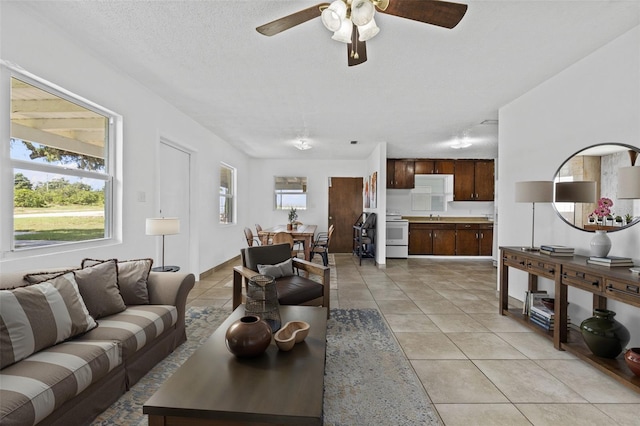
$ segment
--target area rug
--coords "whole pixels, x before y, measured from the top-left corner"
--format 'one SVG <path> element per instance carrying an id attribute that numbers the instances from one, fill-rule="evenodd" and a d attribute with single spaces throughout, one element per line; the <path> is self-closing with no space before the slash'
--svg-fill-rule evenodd
<path id="1" fill-rule="evenodd" d="M 328 426 L 377 425 L 441 425 L 439 419 L 418 379 L 379 312 L 374 309 L 332 309 L 328 324 L 324 402 L 324 424 Z M 147 418 L 142 412 L 142 406 L 165 380 L 206 340 L 228 315 L 226 311 L 210 307 L 190 307 L 186 316 L 188 340 L 154 368 L 132 388 L 94 421 L 92 425 L 148 425 Z"/>

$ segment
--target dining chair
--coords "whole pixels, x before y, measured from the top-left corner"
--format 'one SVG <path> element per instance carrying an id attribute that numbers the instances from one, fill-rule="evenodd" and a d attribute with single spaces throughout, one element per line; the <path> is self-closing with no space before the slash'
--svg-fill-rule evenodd
<path id="1" fill-rule="evenodd" d="M 253 234 L 250 228 L 246 227 L 245 226 L 244 231 L 245 236 L 248 246 L 261 245 L 260 239 L 253 235 Z"/>
<path id="2" fill-rule="evenodd" d="M 328 267 L 328 252 L 331 238 L 334 231 L 334 226 L 333 224 L 329 227 L 328 232 L 322 232 L 318 233 L 316 239 L 313 243 L 310 253 L 310 260 L 312 260 L 315 253 L 320 254 L 323 260 L 323 265 Z"/>
<path id="3" fill-rule="evenodd" d="M 260 239 L 260 234 L 263 230 L 263 229 L 260 224 L 255 224 L 255 226 L 257 234 L 258 239 Z M 272 238 L 268 236 L 266 240 L 266 244 L 271 245 L 269 244 L 273 244 L 272 239 Z"/>
<path id="4" fill-rule="evenodd" d="M 285 243 L 290 245 L 291 251 L 291 257 L 297 257 L 298 251 L 294 249 L 294 240 L 291 234 L 287 232 L 277 232 L 272 238 L 272 245 L 283 244 Z"/>

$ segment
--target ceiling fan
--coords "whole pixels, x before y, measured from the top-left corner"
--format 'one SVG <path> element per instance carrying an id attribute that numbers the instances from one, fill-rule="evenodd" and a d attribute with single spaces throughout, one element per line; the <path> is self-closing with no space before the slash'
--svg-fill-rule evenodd
<path id="1" fill-rule="evenodd" d="M 379 31 L 374 19 L 375 11 L 442 27 L 451 29 L 457 25 L 466 13 L 467 5 L 437 0 L 336 0 L 331 3 L 321 3 L 255 28 L 260 33 L 267 36 L 272 36 L 320 16 L 325 27 L 334 32 L 333 39 L 347 44 L 348 66 L 359 65 L 367 60 L 365 42 L 375 36 Z"/>

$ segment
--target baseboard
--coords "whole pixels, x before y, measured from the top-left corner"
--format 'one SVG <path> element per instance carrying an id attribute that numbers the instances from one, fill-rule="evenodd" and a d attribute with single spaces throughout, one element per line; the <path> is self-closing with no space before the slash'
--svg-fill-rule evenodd
<path id="1" fill-rule="evenodd" d="M 229 266 L 236 266 L 240 260 L 240 255 L 238 255 L 233 258 L 230 259 L 225 262 L 214 267 L 206 271 L 202 272 L 199 276 L 199 280 L 201 280 L 219 270 Z"/>

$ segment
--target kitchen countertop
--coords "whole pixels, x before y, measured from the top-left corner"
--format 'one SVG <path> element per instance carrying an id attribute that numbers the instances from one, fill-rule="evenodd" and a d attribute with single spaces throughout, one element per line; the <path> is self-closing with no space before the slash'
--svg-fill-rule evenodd
<path id="1" fill-rule="evenodd" d="M 485 217 L 441 217 L 438 220 L 437 216 L 432 217 L 427 217 L 421 216 L 417 217 L 407 216 L 402 216 L 402 218 L 407 220 L 411 223 L 451 223 L 455 224 L 460 223 L 483 224 L 494 224 L 493 220 L 490 220 Z"/>

